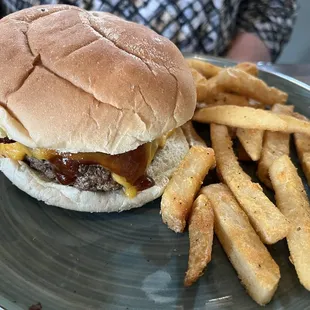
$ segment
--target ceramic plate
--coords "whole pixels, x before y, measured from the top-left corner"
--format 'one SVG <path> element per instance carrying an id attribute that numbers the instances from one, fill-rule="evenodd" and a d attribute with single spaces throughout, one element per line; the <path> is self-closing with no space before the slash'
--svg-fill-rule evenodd
<path id="1" fill-rule="evenodd" d="M 246 293 L 219 243 L 215 237 L 211 262 L 204 276 L 190 288 L 183 288 L 183 278 L 187 267 L 188 251 L 188 234 L 175 234 L 162 223 L 159 214 L 160 199 L 148 204 L 141 208 L 119 214 L 91 214 L 68 211 L 53 207 L 37 201 L 16 188 L 1 173 L 0 178 L 0 229 L 0 305 L 7 310 L 25 309 L 34 304 L 41 303 L 43 310 L 66 309 L 229 309 L 252 309 L 259 308 Z M 289 253 L 285 240 L 268 248 L 282 271 L 279 287 L 272 301 L 265 309 L 310 309 L 310 294 L 299 283 L 294 269 L 289 260 Z M 284 76 L 260 72 L 260 76 L 270 85 L 284 90 L 289 93 L 289 104 L 294 104 L 297 110 L 310 118 L 310 93 L 306 85 Z M 232 64 L 225 60 L 206 57 L 202 58 L 222 66 Z M 196 129 L 208 140 L 208 134 L 205 125 L 198 124 Z M 255 164 L 243 166 L 254 178 Z M 209 175 L 206 180 L 207 184 L 213 181 L 214 175 Z M 296 155 L 292 145 L 291 154 L 296 164 Z"/>

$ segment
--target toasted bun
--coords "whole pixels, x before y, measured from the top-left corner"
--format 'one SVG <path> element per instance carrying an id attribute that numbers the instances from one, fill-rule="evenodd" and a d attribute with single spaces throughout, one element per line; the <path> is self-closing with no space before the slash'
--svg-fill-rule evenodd
<path id="1" fill-rule="evenodd" d="M 18 141 L 25 141 L 26 145 L 72 152 L 92 152 L 97 151 L 112 154 L 122 153 L 136 148 L 141 144 L 151 141 L 172 129 L 181 125 L 192 117 L 195 106 L 195 88 L 191 73 L 182 55 L 173 43 L 144 26 L 126 21 L 107 13 L 91 13 L 75 7 L 59 5 L 37 6 L 7 16 L 0 21 L 0 102 L 7 112 L 17 120 L 20 128 L 7 131 L 8 136 Z M 0 127 L 7 127 L 5 123 L 1 119 Z"/>
<path id="2" fill-rule="evenodd" d="M 175 168 L 188 151 L 189 147 L 181 129 L 177 129 L 172 136 L 168 139 L 164 148 L 158 151 L 152 163 L 148 169 L 148 175 L 154 179 L 156 185 L 148 189 L 138 193 L 136 197 L 132 199 L 127 198 L 122 190 L 107 192 L 98 192 L 82 191 L 72 187 L 45 181 L 37 173 L 24 163 L 11 160 L 12 159 L 0 159 L 0 168 L 7 177 L 19 188 L 31 196 L 48 204 L 72 210 L 91 212 L 118 212 L 139 207 L 150 201 L 154 200 L 161 195 L 171 175 Z"/>

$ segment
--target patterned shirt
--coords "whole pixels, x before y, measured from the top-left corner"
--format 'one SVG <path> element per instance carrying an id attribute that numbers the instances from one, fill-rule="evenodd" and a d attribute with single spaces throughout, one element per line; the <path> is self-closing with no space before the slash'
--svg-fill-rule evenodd
<path id="1" fill-rule="evenodd" d="M 146 25 L 174 42 L 183 52 L 196 52 L 211 55 L 224 55 L 227 51 L 234 36 L 240 31 L 256 34 L 264 43 L 269 50 L 273 61 L 277 58 L 290 36 L 296 15 L 296 0 L 2 0 L 2 16 L 34 5 L 45 4 L 71 4 L 89 10 L 109 12 L 129 20 Z"/>

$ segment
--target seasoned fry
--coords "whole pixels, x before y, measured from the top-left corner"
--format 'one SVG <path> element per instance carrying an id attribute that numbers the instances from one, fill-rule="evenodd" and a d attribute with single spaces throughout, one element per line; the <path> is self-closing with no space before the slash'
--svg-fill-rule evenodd
<path id="1" fill-rule="evenodd" d="M 302 155 L 302 157 L 301 162 L 303 171 L 307 179 L 308 185 L 310 184 L 310 152 L 307 152 Z"/>
<path id="2" fill-rule="evenodd" d="M 268 87 L 266 83 L 259 79 L 241 70 L 236 69 L 232 68 L 222 69 L 212 80 L 212 83 L 208 83 L 208 95 L 212 96 L 213 95 L 220 91 L 224 91 L 233 92 L 246 97 L 254 99 L 264 104 L 268 105 L 272 105 L 276 103 L 285 103 L 288 97 L 287 93 L 273 87 Z"/>
<path id="3" fill-rule="evenodd" d="M 259 109 L 264 109 L 265 107 L 265 105 L 253 99 L 249 99 L 249 105 L 247 106 Z"/>
<path id="4" fill-rule="evenodd" d="M 199 145 L 202 146 L 207 147 L 207 146 L 205 142 L 198 134 L 194 128 L 192 123 L 193 122 L 189 121 L 183 125 L 181 127 L 184 134 L 188 143 L 191 147 L 195 145 Z"/>
<path id="5" fill-rule="evenodd" d="M 286 121 L 288 127 L 287 128 L 286 132 L 293 133 L 303 133 L 307 135 L 309 135 L 310 129 L 310 122 L 308 121 L 302 120 L 292 116 L 290 115 L 281 114 L 277 115 L 283 120 Z"/>
<path id="6" fill-rule="evenodd" d="M 210 78 L 218 74 L 223 68 L 221 67 L 216 66 L 210 63 L 196 59 L 187 59 L 187 61 L 190 67 L 196 70 L 200 73 L 207 78 Z M 258 75 L 258 70 L 256 64 L 248 62 L 244 62 L 236 65 L 235 68 L 246 72 L 251 75 L 256 76 Z"/>
<path id="7" fill-rule="evenodd" d="M 206 95 L 205 94 L 205 90 L 207 83 L 207 79 L 200 73 L 196 70 L 192 68 L 191 70 L 194 81 L 196 87 L 197 101 L 200 102 L 204 101 Z"/>
<path id="8" fill-rule="evenodd" d="M 248 216 L 251 223 L 263 242 L 267 244 L 272 244 L 284 238 L 288 234 L 289 224 L 287 220 L 276 207 L 267 197 L 263 192 L 259 184 L 252 183 L 251 178 L 243 171 L 238 162 L 232 148 L 232 142 L 226 126 L 211 124 L 211 139 L 216 158 L 217 165 L 217 169 L 225 182 L 233 193 L 241 206 Z"/>
<path id="9" fill-rule="evenodd" d="M 272 189 L 272 185 L 269 176 L 269 168 L 275 159 L 285 154 L 289 155 L 289 148 L 290 134 L 281 132 L 276 132 L 266 131 L 265 133 L 262 153 L 258 164 L 257 175 L 261 182 L 262 182 L 267 186 Z M 289 115 L 293 113 L 294 106 L 289 106 L 287 105 L 275 104 L 272 109 L 273 113 L 279 114 L 281 113 Z"/>
<path id="10" fill-rule="evenodd" d="M 248 107 L 230 106 L 218 106 L 214 107 L 209 107 L 201 109 L 195 112 L 193 119 L 196 121 L 206 123 L 215 123 L 229 126 L 233 127 L 265 130 L 267 129 L 275 131 L 284 131 L 287 129 L 287 125 L 285 121 L 280 118 L 276 115 L 268 111 Z"/>
<path id="11" fill-rule="evenodd" d="M 226 185 L 220 184 L 215 184 L 203 188 L 201 192 L 208 197 L 214 210 L 215 230 L 216 234 L 228 257 L 237 272 L 242 284 L 244 285 L 248 293 L 258 304 L 263 305 L 267 304 L 273 296 L 277 288 L 280 277 L 280 273 L 279 268 L 258 236 L 252 227 L 245 213 L 240 207 L 232 194 Z"/>
<path id="12" fill-rule="evenodd" d="M 214 76 L 218 74 L 222 69 L 222 68 L 209 63 L 204 61 L 202 61 L 195 59 L 187 59 L 187 61 L 190 67 L 193 68 L 203 75 L 204 77 L 209 78 Z"/>
<path id="13" fill-rule="evenodd" d="M 253 161 L 257 161 L 260 157 L 261 155 L 262 147 L 264 132 L 263 130 L 255 129 L 250 129 L 238 128 L 236 134 L 239 140 L 247 154 L 248 154 Z"/>
<path id="14" fill-rule="evenodd" d="M 214 227 L 214 215 L 213 210 L 210 203 L 206 197 L 201 194 L 195 201 L 193 205 L 191 213 L 189 219 L 189 233 L 190 245 L 188 265 L 188 269 L 185 276 L 184 282 L 184 286 L 190 286 L 202 275 L 204 270 L 207 265 L 211 260 L 212 245 L 213 241 Z"/>
<path id="15" fill-rule="evenodd" d="M 302 168 L 307 180 L 309 187 L 310 185 L 310 136 L 303 134 L 299 133 L 295 133 L 294 135 L 294 139 L 297 152 L 299 160 L 301 164 Z M 295 117 L 305 121 L 309 120 L 304 116 L 297 113 L 293 113 Z"/>
<path id="16" fill-rule="evenodd" d="M 206 92 L 203 93 L 204 97 L 203 101 L 207 104 L 208 108 L 209 106 L 226 105 L 246 106 L 249 106 L 249 101 L 246 97 L 234 94 L 226 93 L 219 93 L 214 96 L 208 97 Z"/>
<path id="17" fill-rule="evenodd" d="M 287 155 L 284 155 L 274 161 L 269 170 L 271 181 L 276 194 L 276 198 L 277 206 L 285 216 L 290 220 L 291 228 L 287 238 L 288 245 L 292 261 L 295 267 L 299 279 L 302 285 L 308 290 L 310 290 L 310 210 L 309 201 L 301 180 L 297 173 L 296 169 L 290 159 Z"/>
<path id="18" fill-rule="evenodd" d="M 220 92 L 214 96 L 204 98 L 204 105 L 199 106 L 198 108 L 210 107 L 214 106 L 223 105 L 248 106 L 248 107 L 257 108 L 264 108 L 264 105 L 259 102 L 252 99 L 249 99 L 243 96 L 238 95 L 229 93 Z M 206 94 L 203 95 L 206 96 Z"/>
<path id="19" fill-rule="evenodd" d="M 193 77 L 196 87 L 198 83 L 199 84 L 200 81 L 207 81 L 207 80 L 200 72 L 193 68 L 191 68 L 192 77 Z"/>
<path id="20" fill-rule="evenodd" d="M 247 107 L 231 106 L 217 106 L 215 107 L 207 107 L 196 111 L 194 115 L 193 120 L 204 123 L 215 123 L 234 127 L 243 128 L 261 129 L 262 130 L 278 131 L 290 133 L 298 132 L 310 135 L 310 122 L 300 120 L 292 116 L 280 114 L 278 115 L 270 111 Z"/>
<path id="21" fill-rule="evenodd" d="M 161 202 L 161 213 L 163 222 L 167 224 L 169 228 L 176 232 L 181 232 L 185 229 L 187 219 L 196 194 L 198 191 L 206 175 L 211 167 L 214 167 L 215 163 L 215 158 L 213 149 L 202 146 L 193 146 L 180 164 L 178 168 L 173 175 L 166 188 L 163 194 Z"/>
<path id="22" fill-rule="evenodd" d="M 257 67 L 255 63 L 245 62 L 243 62 L 236 65 L 235 68 L 246 72 L 251 75 L 256 76 L 258 75 L 258 71 Z"/>

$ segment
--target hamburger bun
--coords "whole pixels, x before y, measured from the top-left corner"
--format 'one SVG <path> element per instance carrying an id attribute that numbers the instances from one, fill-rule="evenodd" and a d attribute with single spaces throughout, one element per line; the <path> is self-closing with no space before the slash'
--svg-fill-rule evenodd
<path id="1" fill-rule="evenodd" d="M 36 6 L 7 16 L 0 21 L 0 101 L 4 109 L 13 119 L 10 126 L 2 118 L 0 124 L 10 138 L 20 142 L 24 142 L 26 146 L 53 149 L 63 152 L 101 152 L 113 155 L 123 153 L 135 149 L 140 145 L 154 140 L 170 130 L 180 126 L 192 117 L 195 108 L 196 98 L 194 83 L 188 66 L 182 55 L 173 43 L 144 26 L 126 21 L 107 13 L 91 13 L 78 8 L 64 5 L 52 5 L 50 6 Z"/>

